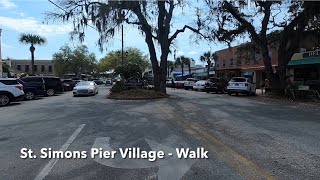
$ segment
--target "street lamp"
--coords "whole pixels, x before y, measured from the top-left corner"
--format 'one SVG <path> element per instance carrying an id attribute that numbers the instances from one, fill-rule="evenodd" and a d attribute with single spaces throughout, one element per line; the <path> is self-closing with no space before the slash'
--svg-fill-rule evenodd
<path id="1" fill-rule="evenodd" d="M 3 77 L 3 66 L 2 63 L 3 65 L 2 59 L 1 46 L 1 36 L 2 30 L 0 27 L 0 77 Z"/>

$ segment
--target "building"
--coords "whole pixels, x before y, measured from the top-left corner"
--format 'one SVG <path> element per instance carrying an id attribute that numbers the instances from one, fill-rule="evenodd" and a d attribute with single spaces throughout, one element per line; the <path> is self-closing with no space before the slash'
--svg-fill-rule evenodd
<path id="1" fill-rule="evenodd" d="M 316 89 L 320 91 L 320 49 L 316 49 L 318 50 L 296 53 L 294 54 L 288 64 L 287 72 L 287 76 L 290 77 L 292 83 L 293 82 L 296 84 L 305 85 L 309 85 L 311 89 Z"/>
<path id="2" fill-rule="evenodd" d="M 6 64 L 11 68 L 11 74 L 18 74 L 16 75 L 23 74 L 31 74 L 31 60 L 22 60 L 12 59 L 9 59 L 5 60 Z M 51 60 L 35 60 L 34 68 L 35 74 L 36 75 L 49 76 L 53 76 L 54 74 L 54 68 L 53 64 Z"/>
<path id="3" fill-rule="evenodd" d="M 247 44 L 237 46 L 233 47 L 224 49 L 216 52 L 217 56 L 216 69 L 216 73 L 217 77 L 222 77 L 228 79 L 232 77 L 240 76 L 244 76 L 252 78 L 255 83 L 259 82 L 266 78 L 265 69 L 264 63 L 262 59 L 262 55 L 258 53 L 252 54 L 247 56 L 251 56 L 253 58 L 242 58 L 245 56 L 241 56 L 239 52 L 241 48 Z M 271 58 L 271 64 L 275 72 L 278 64 L 277 57 L 277 52 L 275 48 L 271 47 L 269 49 L 269 54 Z"/>

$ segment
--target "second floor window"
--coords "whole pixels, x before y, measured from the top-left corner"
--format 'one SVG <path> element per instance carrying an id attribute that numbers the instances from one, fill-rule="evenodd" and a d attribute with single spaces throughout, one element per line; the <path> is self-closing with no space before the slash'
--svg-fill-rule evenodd
<path id="1" fill-rule="evenodd" d="M 232 59 L 230 59 L 230 66 L 233 66 L 234 62 L 234 60 Z"/>
<path id="2" fill-rule="evenodd" d="M 223 60 L 222 68 L 223 67 L 225 67 L 225 60 Z"/>

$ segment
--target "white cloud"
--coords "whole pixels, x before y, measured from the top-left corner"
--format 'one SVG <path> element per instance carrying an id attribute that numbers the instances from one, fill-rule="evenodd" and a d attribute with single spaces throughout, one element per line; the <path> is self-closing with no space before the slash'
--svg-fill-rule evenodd
<path id="1" fill-rule="evenodd" d="M 0 45 L 4 48 L 10 49 L 15 48 L 14 46 L 4 43 L 3 43 Z"/>
<path id="2" fill-rule="evenodd" d="M 178 50 L 177 51 L 176 55 L 179 56 L 181 56 L 185 54 L 184 51 L 180 50 L 182 51 Z"/>
<path id="3" fill-rule="evenodd" d="M 53 24 L 54 25 L 49 24 L 45 24 L 38 22 L 35 18 L 31 17 L 21 18 L 15 18 L 0 16 L 0 24 L 3 29 L 7 28 L 10 29 L 20 32 L 29 32 L 36 33 L 40 35 L 51 36 L 51 35 L 64 34 L 69 33 L 73 29 L 71 24 L 59 24 L 61 25 Z"/>
<path id="4" fill-rule="evenodd" d="M 0 0 L 0 8 L 3 8 L 8 9 L 18 7 L 10 0 Z"/>

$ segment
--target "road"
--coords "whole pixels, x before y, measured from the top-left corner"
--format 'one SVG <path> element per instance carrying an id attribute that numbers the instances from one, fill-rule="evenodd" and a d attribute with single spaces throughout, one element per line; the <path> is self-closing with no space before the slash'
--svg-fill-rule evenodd
<path id="1" fill-rule="evenodd" d="M 74 98 L 70 92 L 56 96 L 43 98 L 34 101 L 20 102 L 7 107 L 0 108 L 0 179 L 139 179 L 320 179 L 320 113 L 301 110 L 288 105 L 261 101 L 256 97 L 229 96 L 224 94 L 209 94 L 201 92 L 168 89 L 169 98 L 156 100 L 149 100 L 129 101 L 105 99 L 110 87 L 100 87 L 100 93 L 96 96 Z M 143 150 L 150 151 L 162 151 L 175 154 L 171 156 L 167 155 L 163 159 L 159 159 L 155 162 L 133 159 L 121 159 L 118 153 L 114 159 L 85 158 L 63 159 L 40 159 L 40 148 L 50 148 L 54 150 L 81 151 L 89 152 L 92 147 L 115 150 L 128 147 L 139 147 Z M 177 159 L 175 148 L 189 148 L 193 150 L 202 147 L 208 151 L 208 159 Z M 22 148 L 32 149 L 37 158 L 33 159 L 20 159 Z"/>

